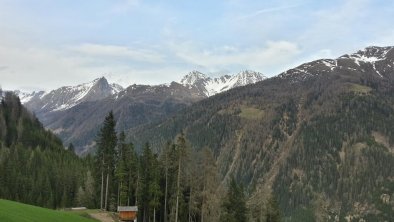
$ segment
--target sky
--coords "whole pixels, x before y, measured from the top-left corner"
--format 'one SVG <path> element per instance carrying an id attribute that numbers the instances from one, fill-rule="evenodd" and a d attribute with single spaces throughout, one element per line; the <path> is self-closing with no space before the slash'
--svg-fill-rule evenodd
<path id="1" fill-rule="evenodd" d="M 352 53 L 371 45 L 384 46 L 394 46 L 394 1 L 380 0 L 267 0 L 263 1 L 247 0 L 87 0 L 80 1 L 59 0 L 0 0 L 0 86 L 4 89 L 19 89 L 24 91 L 49 90 L 68 85 L 75 85 L 104 76 L 111 82 L 115 82 L 125 86 L 132 84 L 159 84 L 178 80 L 190 71 L 197 70 L 215 77 L 224 74 L 232 74 L 247 69 L 258 71 L 270 77 L 303 63 L 320 58 L 335 58 L 347 53 Z"/>

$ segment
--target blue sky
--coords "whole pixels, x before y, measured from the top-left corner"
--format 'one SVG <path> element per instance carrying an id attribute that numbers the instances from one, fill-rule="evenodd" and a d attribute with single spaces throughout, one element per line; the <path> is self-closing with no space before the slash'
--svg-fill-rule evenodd
<path id="1" fill-rule="evenodd" d="M 343 54 L 353 52 L 371 45 L 394 45 L 394 1 L 380 0 L 333 0 L 327 1 L 305 0 L 272 0 L 258 1 L 240 0 L 214 1 L 203 0 L 195 1 L 179 0 L 155 1 L 133 0 L 86 0 L 80 1 L 54 0 L 0 0 L 0 85 L 6 89 L 20 89 L 25 90 L 48 89 L 90 81 L 104 75 L 112 82 L 117 82 L 125 86 L 133 83 L 156 84 L 178 80 L 190 70 L 199 70 L 214 76 L 226 73 L 235 73 L 246 68 L 259 71 L 269 76 L 274 76 L 287 69 L 308 61 L 321 58 L 335 58 Z"/>

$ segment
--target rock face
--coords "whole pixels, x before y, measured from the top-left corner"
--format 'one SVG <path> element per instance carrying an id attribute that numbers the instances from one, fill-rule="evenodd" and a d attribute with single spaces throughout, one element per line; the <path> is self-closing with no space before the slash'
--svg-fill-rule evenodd
<path id="1" fill-rule="evenodd" d="M 147 140 L 155 147 L 162 147 L 164 142 L 174 138 L 182 130 L 193 148 L 198 149 L 208 147 L 214 152 L 223 181 L 232 176 L 245 185 L 252 194 L 251 203 L 259 207 L 270 192 L 276 197 L 284 216 L 293 221 L 331 221 L 335 218 L 341 221 L 347 218 L 369 221 L 390 221 L 394 212 L 394 204 L 385 194 L 394 194 L 394 47 L 369 47 L 355 53 L 342 56 L 336 59 L 327 59 L 308 62 L 275 77 L 254 84 L 228 91 L 196 103 L 178 113 L 170 119 L 133 129 L 129 133 L 130 139 L 138 146 Z M 255 216 L 263 213 L 260 208 L 251 209 L 250 213 Z M 189 78 L 194 80 L 203 78 Z"/>

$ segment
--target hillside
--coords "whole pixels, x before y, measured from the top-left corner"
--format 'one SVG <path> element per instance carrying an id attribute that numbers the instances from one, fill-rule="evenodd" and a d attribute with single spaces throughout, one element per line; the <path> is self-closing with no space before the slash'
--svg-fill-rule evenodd
<path id="1" fill-rule="evenodd" d="M 168 85 L 151 86 L 147 85 L 133 85 L 118 93 L 100 100 L 83 102 L 68 109 L 54 112 L 47 112 L 37 115 L 46 127 L 50 129 L 62 139 L 65 145 L 73 143 L 78 154 L 89 153 L 94 146 L 99 126 L 102 120 L 109 111 L 113 110 L 119 124 L 117 126 L 118 131 L 126 130 L 143 124 L 161 120 L 166 117 L 172 115 L 190 104 L 203 98 L 197 91 L 188 88 L 174 82 Z"/>
<path id="2" fill-rule="evenodd" d="M 264 208 L 260 206 L 271 192 L 278 199 L 280 207 L 285 217 L 298 221 L 330 221 L 336 218 L 340 219 L 381 221 L 390 220 L 394 214 L 394 154 L 393 150 L 394 132 L 394 47 L 370 47 L 355 53 L 342 56 L 336 59 L 323 59 L 304 64 L 274 77 L 255 84 L 231 90 L 194 104 L 174 117 L 156 124 L 145 125 L 129 132 L 130 139 L 139 146 L 149 140 L 153 147 L 159 147 L 183 130 L 196 151 L 208 146 L 213 151 L 223 182 L 233 175 L 248 187 L 250 195 L 251 214 L 257 217 Z"/>
<path id="3" fill-rule="evenodd" d="M 1 100 L 0 111 L 0 198 L 7 199 L 49 208 L 55 208 L 70 207 L 76 205 L 78 188 L 84 183 L 87 176 L 88 168 L 88 162 L 79 158 L 72 150 L 66 150 L 63 146 L 61 140 L 52 133 L 44 128 L 37 118 L 21 105 L 19 98 L 9 92 Z"/>
<path id="4" fill-rule="evenodd" d="M 28 205 L 6 200 L 0 199 L 0 221 L 15 222 L 37 222 L 35 221 L 44 222 L 92 222 L 96 220 L 86 218 L 70 213 L 52 210 L 34 206 Z"/>

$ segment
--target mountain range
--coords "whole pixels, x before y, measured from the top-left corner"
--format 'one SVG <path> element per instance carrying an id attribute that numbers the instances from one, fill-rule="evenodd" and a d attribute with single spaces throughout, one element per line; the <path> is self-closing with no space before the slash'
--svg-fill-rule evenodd
<path id="1" fill-rule="evenodd" d="M 134 84 L 126 88 L 114 83 L 110 84 L 104 77 L 96 79 L 91 82 L 74 86 L 65 86 L 48 92 L 42 91 L 30 93 L 26 93 L 19 91 L 14 91 L 20 98 L 22 103 L 39 118 L 46 128 L 50 129 L 62 138 L 65 144 L 73 143 L 78 153 L 88 153 L 95 143 L 95 137 L 102 119 L 112 109 L 117 117 L 118 125 L 118 130 L 129 130 L 142 124 L 146 124 L 163 119 L 173 114 L 192 103 L 232 88 L 254 83 L 267 78 L 260 73 L 252 71 L 246 70 L 232 76 L 228 74 L 218 78 L 212 78 L 198 71 L 193 71 L 184 76 L 179 83 L 175 82 L 169 84 L 153 85 L 155 86 Z"/>
<path id="2" fill-rule="evenodd" d="M 394 47 L 381 47 L 371 46 L 354 53 L 344 55 L 334 59 L 322 59 L 305 63 L 266 80 L 261 74 L 248 71 L 242 72 L 243 79 L 239 81 L 230 76 L 211 78 L 197 71 L 191 72 L 179 82 L 155 86 L 133 85 L 114 93 L 97 93 L 105 96 L 78 102 L 74 100 L 64 105 L 66 100 L 52 100 L 65 102 L 44 102 L 41 108 L 34 111 L 33 100 L 24 100 L 27 107 L 35 113 L 45 126 L 59 135 L 65 144 L 73 141 L 81 154 L 90 150 L 103 117 L 112 109 L 118 121 L 118 130 L 125 130 L 128 138 L 138 148 L 148 141 L 158 153 L 166 142 L 174 139 L 180 132 L 184 133 L 189 146 L 196 150 L 207 148 L 212 150 L 223 184 L 231 177 L 243 184 L 248 194 L 249 215 L 254 218 L 264 215 L 268 199 L 272 194 L 277 200 L 285 221 L 391 221 L 394 214 Z M 56 104 L 51 111 L 39 112 L 46 109 L 45 104 Z M 36 93 L 38 98 L 45 97 L 47 93 Z M 111 86 L 106 80 L 102 79 L 104 85 Z"/>
<path id="3" fill-rule="evenodd" d="M 230 90 L 196 103 L 180 111 L 174 117 L 132 129 L 128 133 L 130 139 L 138 146 L 149 140 L 153 147 L 163 147 L 165 142 L 173 138 L 182 131 L 193 149 L 200 150 L 207 147 L 213 151 L 223 182 L 233 177 L 244 184 L 251 196 L 249 203 L 251 215 L 257 216 L 264 214 L 264 207 L 268 196 L 275 195 L 286 221 L 391 221 L 394 214 L 394 47 L 368 47 L 357 52 L 344 55 L 336 59 L 322 59 L 306 63 L 258 83 Z"/>

